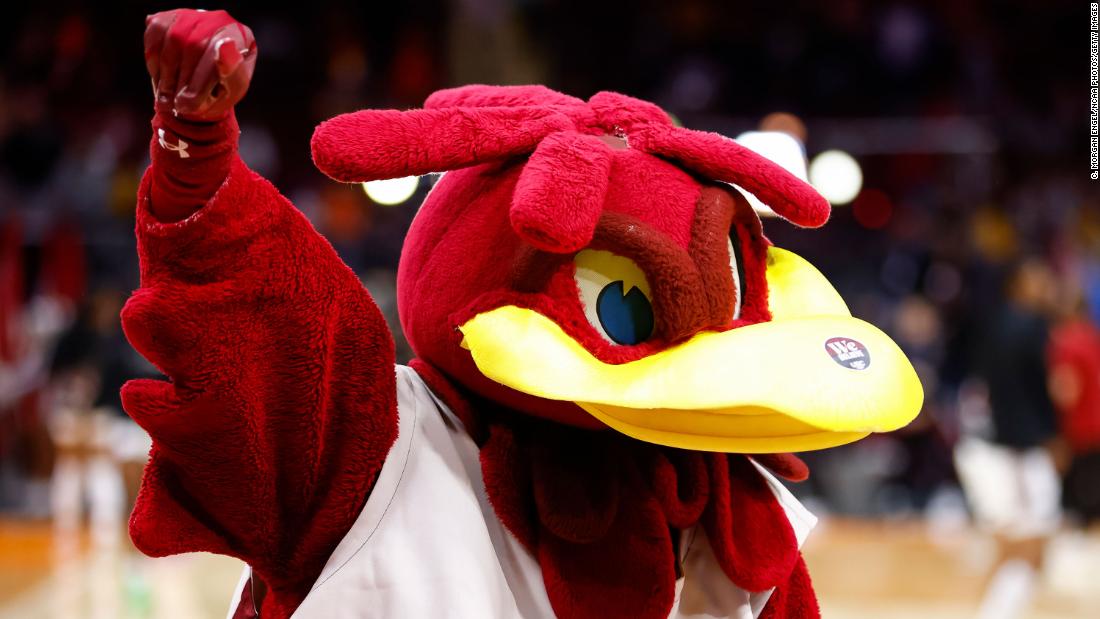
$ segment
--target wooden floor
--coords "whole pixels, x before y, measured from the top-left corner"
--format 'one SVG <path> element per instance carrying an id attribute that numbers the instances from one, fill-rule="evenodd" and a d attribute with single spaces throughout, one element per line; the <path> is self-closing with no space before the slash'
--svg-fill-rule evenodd
<path id="1" fill-rule="evenodd" d="M 934 530 L 922 522 L 832 521 L 825 522 L 810 535 L 805 552 L 825 618 L 924 619 L 972 619 L 975 615 L 998 553 L 994 541 L 969 529 Z M 1066 532 L 1056 537 L 1047 547 L 1044 566 L 1034 604 L 1025 617 L 1032 619 L 1097 619 L 1100 611 L 1100 535 Z"/>
<path id="2" fill-rule="evenodd" d="M 0 619 L 219 619 L 224 616 L 227 602 L 239 574 L 239 562 L 210 555 L 192 555 L 154 560 L 139 556 L 123 541 L 119 548 L 97 549 L 84 534 L 66 540 L 53 535 L 47 523 L 0 522 Z M 826 618 L 923 619 L 972 619 L 996 552 L 991 541 L 966 528 L 935 532 L 920 522 L 830 521 L 822 523 L 808 541 L 806 554 Z M 1027 619 L 1095 619 L 1100 602 L 1100 537 L 1065 533 L 1051 544 L 1041 586 Z"/>

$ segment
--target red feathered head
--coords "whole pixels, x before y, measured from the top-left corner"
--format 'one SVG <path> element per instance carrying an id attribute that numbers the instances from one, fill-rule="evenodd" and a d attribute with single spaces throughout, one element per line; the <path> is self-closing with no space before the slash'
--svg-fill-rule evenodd
<path id="1" fill-rule="evenodd" d="M 778 166 L 722 136 L 676 127 L 662 110 L 650 103 L 613 93 L 598 93 L 587 102 L 540 87 L 471 86 L 434 93 L 420 111 L 367 110 L 339 116 L 319 126 L 313 138 L 313 158 L 320 169 L 338 181 L 357 182 L 446 171 L 424 202 L 406 238 L 398 275 L 399 308 L 405 334 L 417 355 L 464 386 L 519 411 L 585 427 L 610 426 L 640 439 L 690 448 L 747 451 L 780 451 L 838 444 L 909 420 L 911 404 L 847 417 L 821 408 L 823 398 L 883 397 L 892 389 L 912 394 L 914 378 L 898 368 L 896 347 L 875 329 L 848 316 L 845 306 L 818 273 L 795 256 L 769 247 L 755 214 L 731 183 L 749 191 L 784 219 L 804 227 L 822 226 L 829 216 L 829 204 L 814 190 Z M 830 351 L 828 339 L 853 354 L 863 351 L 875 361 L 860 371 L 847 367 Z M 826 388 L 789 372 L 822 372 L 837 382 Z M 789 329 L 755 329 L 777 316 L 794 321 Z M 856 394 L 843 394 L 859 371 L 864 384 Z M 807 326 L 806 315 L 821 314 L 826 323 Z"/>

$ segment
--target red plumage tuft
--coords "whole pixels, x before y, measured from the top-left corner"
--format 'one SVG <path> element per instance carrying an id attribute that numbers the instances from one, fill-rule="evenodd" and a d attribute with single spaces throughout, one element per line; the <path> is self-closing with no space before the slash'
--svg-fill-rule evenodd
<path id="1" fill-rule="evenodd" d="M 573 122 L 566 116 L 552 109 L 526 106 L 510 107 L 431 109 L 406 111 L 390 110 L 364 110 L 338 116 L 316 127 L 311 143 L 314 162 L 321 171 L 338 181 L 357 182 L 392 178 L 451 170 L 530 153 L 547 134 L 573 128 Z"/>
<path id="2" fill-rule="evenodd" d="M 530 106 L 584 106 L 583 100 L 563 94 L 540 85 L 504 86 L 494 86 L 477 84 L 435 91 L 424 103 L 424 109 L 439 109 L 465 107 L 507 107 Z"/>
<path id="3" fill-rule="evenodd" d="M 794 224 L 805 227 L 820 227 L 829 219 L 830 204 L 809 185 L 796 177 L 780 166 L 732 140 L 716 133 L 701 132 L 682 128 L 649 125 L 631 135 L 631 145 L 656 155 L 670 159 L 697 173 L 714 180 L 734 183 L 751 192 L 778 215 Z"/>
<path id="4" fill-rule="evenodd" d="M 320 170 L 338 181 L 358 182 L 445 171 L 534 153 L 512 203 L 511 217 L 517 231 L 535 246 L 552 251 L 574 251 L 590 240 L 606 186 L 610 157 L 608 147 L 596 143 L 595 136 L 617 135 L 631 147 L 673 161 L 708 179 L 736 184 L 749 191 L 788 221 L 804 227 L 821 227 L 829 218 L 830 206 L 814 189 L 771 161 L 721 135 L 674 127 L 666 114 L 654 104 L 611 92 L 596 93 L 587 103 L 541 86 L 499 87 L 476 85 L 440 91 L 430 96 L 423 110 L 366 110 L 338 116 L 318 126 L 312 140 L 313 159 Z"/>
<path id="5" fill-rule="evenodd" d="M 571 132 L 563 132 L 550 135 L 541 142 L 524 168 L 516 187 L 511 204 L 510 219 L 514 230 L 523 238 L 537 248 L 556 253 L 567 253 L 580 250 L 591 241 L 602 210 L 609 179 L 612 157 L 612 150 L 598 137 Z"/>
<path id="6" fill-rule="evenodd" d="M 660 107 L 652 103 L 617 93 L 604 91 L 594 95 L 588 100 L 588 105 L 595 114 L 599 124 L 607 129 L 608 133 L 616 134 L 620 132 L 628 134 L 637 128 L 649 125 L 658 126 L 672 126 L 671 119 Z"/>

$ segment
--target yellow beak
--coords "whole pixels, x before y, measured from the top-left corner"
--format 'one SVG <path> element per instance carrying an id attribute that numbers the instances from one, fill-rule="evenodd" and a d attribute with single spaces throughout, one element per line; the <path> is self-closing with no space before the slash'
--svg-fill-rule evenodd
<path id="1" fill-rule="evenodd" d="M 923 392 L 914 370 L 896 344 L 874 326 L 852 317 L 834 289 L 816 269 L 795 254 L 774 247 L 769 249 L 767 274 L 772 321 L 717 333 L 703 331 L 684 343 L 636 361 L 613 366 L 596 359 L 552 321 L 535 311 L 507 305 L 478 315 L 460 327 L 478 369 L 489 378 L 524 393 L 553 400 L 572 401 L 609 426 L 639 440 L 685 449 L 745 453 L 761 453 L 814 450 L 853 442 L 873 432 L 892 431 L 909 423 L 921 409 Z"/>

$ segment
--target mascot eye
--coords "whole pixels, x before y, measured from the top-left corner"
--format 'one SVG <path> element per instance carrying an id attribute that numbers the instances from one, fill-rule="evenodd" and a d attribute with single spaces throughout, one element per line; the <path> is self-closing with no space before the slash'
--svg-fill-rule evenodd
<path id="1" fill-rule="evenodd" d="M 625 294 L 623 281 L 615 281 L 602 289 L 597 299 L 597 317 L 607 336 L 616 343 L 624 345 L 635 345 L 647 339 L 652 333 L 654 320 L 652 307 L 647 297 L 637 288 L 633 288 Z"/>
<path id="2" fill-rule="evenodd" d="M 577 284 L 586 317 L 595 329 L 610 342 L 619 345 L 634 345 L 642 343 L 652 335 L 655 321 L 650 289 L 644 274 L 633 261 L 606 251 L 596 250 L 582 250 L 575 258 Z"/>
<path id="3" fill-rule="evenodd" d="M 746 294 L 744 283 L 744 267 L 742 257 L 742 249 L 740 241 L 737 235 L 736 229 L 731 229 L 728 241 L 728 251 L 730 263 L 731 276 L 734 284 L 735 302 L 733 319 L 736 320 L 740 318 L 744 298 Z"/>

